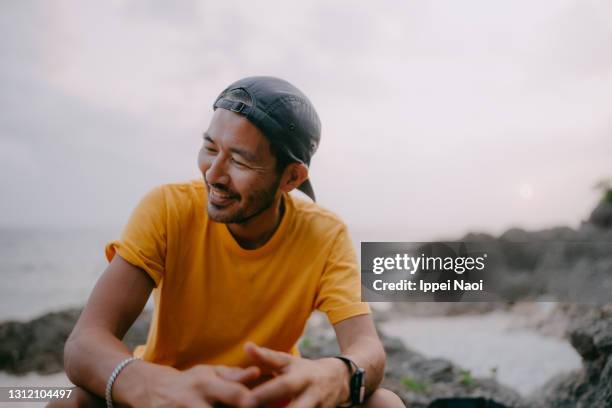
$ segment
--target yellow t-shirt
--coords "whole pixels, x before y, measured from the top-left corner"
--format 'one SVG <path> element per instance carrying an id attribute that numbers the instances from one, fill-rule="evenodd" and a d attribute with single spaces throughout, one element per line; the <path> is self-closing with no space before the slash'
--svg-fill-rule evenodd
<path id="1" fill-rule="evenodd" d="M 149 192 L 136 207 L 122 233 L 121 239 L 106 245 L 106 257 L 110 261 L 116 253 L 130 263 L 144 270 L 155 282 L 154 296 L 155 306 L 153 318 L 146 345 L 138 347 L 135 354 L 148 361 L 184 369 L 197 364 L 221 364 L 246 367 L 248 361 L 242 349 L 247 340 L 272 349 L 298 354 L 296 344 L 312 311 L 317 309 L 325 313 L 332 324 L 357 315 L 370 313 L 369 305 L 360 301 L 360 273 L 346 227 L 335 215 L 317 205 L 285 194 L 285 213 L 280 225 L 268 242 L 258 249 L 246 250 L 239 246 L 225 225 L 208 219 L 206 208 L 206 193 L 203 180 L 159 186 Z"/>

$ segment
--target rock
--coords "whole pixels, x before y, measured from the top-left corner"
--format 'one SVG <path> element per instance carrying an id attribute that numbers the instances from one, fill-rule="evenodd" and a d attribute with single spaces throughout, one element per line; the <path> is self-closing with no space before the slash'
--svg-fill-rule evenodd
<path id="1" fill-rule="evenodd" d="M 570 330 L 570 341 L 572 345 L 581 356 L 586 360 L 594 360 L 603 355 L 608 355 L 612 353 L 612 317 L 594 319 L 586 322 L 582 321 L 577 322 Z"/>
<path id="2" fill-rule="evenodd" d="M 596 208 L 592 212 L 589 218 L 589 222 L 599 227 L 604 228 L 612 228 L 612 202 L 606 200 L 602 200 Z"/>
<path id="3" fill-rule="evenodd" d="M 430 404 L 427 408 L 506 408 L 506 405 L 499 404 L 492 400 L 480 397 L 478 398 L 445 398 L 437 399 Z"/>
<path id="4" fill-rule="evenodd" d="M 593 342 L 599 353 L 606 355 L 610 354 L 612 351 L 612 318 L 608 318 L 608 319 L 597 321 L 592 329 L 593 333 Z"/>
<path id="5" fill-rule="evenodd" d="M 601 381 L 604 383 L 611 384 L 612 382 L 612 356 L 608 356 L 606 364 L 603 369 L 601 373 Z"/>
<path id="6" fill-rule="evenodd" d="M 506 302 L 393 302 L 387 316 L 389 318 L 399 318 L 409 316 L 417 316 L 421 317 L 436 316 L 448 316 L 475 315 L 488 313 L 497 310 L 506 310 L 510 308 L 510 304 Z"/>
<path id="7" fill-rule="evenodd" d="M 473 378 L 469 372 L 447 360 L 438 358 L 430 359 L 404 346 L 399 339 L 380 335 L 387 355 L 387 364 L 383 386 L 393 391 L 400 396 L 406 405 L 410 407 L 427 407 L 435 401 L 441 398 L 482 397 L 500 405 L 497 407 L 527 407 L 526 403 L 517 392 L 498 383 L 494 378 Z M 319 324 L 309 326 L 306 330 L 304 339 L 309 340 L 300 344 L 300 351 L 305 358 L 318 358 L 326 356 L 336 355 L 339 351 L 333 332 Z"/>
<path id="8" fill-rule="evenodd" d="M 597 350 L 593 342 L 592 336 L 588 333 L 584 331 L 580 330 L 575 330 L 570 336 L 570 341 L 572 345 L 580 355 L 583 359 L 590 360 L 595 359 L 598 355 Z"/>
<path id="9" fill-rule="evenodd" d="M 149 328 L 152 316 L 152 312 L 148 310 L 144 310 L 131 327 L 123 338 L 123 341 L 132 351 L 136 346 L 145 344 L 147 339 L 148 335 Z"/>
<path id="10" fill-rule="evenodd" d="M 599 309 L 599 315 L 593 312 L 576 321 L 570 331 L 569 336 L 571 343 L 579 354 L 583 357 L 583 368 L 568 374 L 564 374 L 554 378 L 546 384 L 531 398 L 531 402 L 537 407 L 563 408 L 568 407 L 612 407 L 612 318 L 609 306 Z"/>
<path id="11" fill-rule="evenodd" d="M 77 309 L 71 309 L 66 311 L 50 313 L 26 323 L 11 321 L 0 324 L 0 369 L 17 374 L 33 371 L 43 374 L 55 373 L 63 370 L 63 346 L 81 312 Z"/>
<path id="12" fill-rule="evenodd" d="M 450 383 L 453 379 L 453 366 L 451 362 L 443 359 L 433 358 L 434 359 L 425 360 L 415 363 L 413 368 L 418 371 L 425 377 L 430 379 L 435 382 L 443 382 Z"/>
<path id="13" fill-rule="evenodd" d="M 499 298 L 487 298 L 496 301 L 473 306 L 466 302 L 420 304 L 396 303 L 391 307 L 400 315 L 427 316 L 484 313 L 497 308 L 505 308 L 510 302 L 535 301 L 542 298 L 578 303 L 591 303 L 600 305 L 609 302 L 609 295 L 612 291 L 612 224 L 606 224 L 609 228 L 601 228 L 604 222 L 593 216 L 591 222 L 585 222 L 577 229 L 566 227 L 558 227 L 535 231 L 529 231 L 518 228 L 511 228 L 497 237 L 481 233 L 469 233 L 455 242 L 466 242 L 481 243 L 487 250 L 492 267 L 502 272 L 495 278 L 495 293 Z M 418 247 L 420 252 L 428 253 L 441 246 L 430 243 Z M 602 203 L 594 213 L 598 214 L 612 204 L 606 200 L 606 204 Z"/>
<path id="14" fill-rule="evenodd" d="M 502 406 L 513 407 L 527 407 L 526 401 L 515 391 L 500 384 L 494 378 L 475 378 L 467 371 L 447 360 L 436 358 L 429 359 L 417 352 L 406 347 L 397 339 L 389 338 L 383 335 L 382 339 L 387 355 L 387 366 L 383 385 L 398 394 L 408 407 L 426 407 L 438 399 L 443 398 L 453 398 L 482 397 Z"/>
<path id="15" fill-rule="evenodd" d="M 64 311 L 48 313 L 29 322 L 20 322 L 12 321 L 0 323 L 0 369 L 12 374 L 24 374 L 32 371 L 42 374 L 49 374 L 63 371 L 63 353 L 64 345 L 80 314 L 81 309 L 69 309 Z M 138 344 L 143 344 L 146 340 L 150 316 L 149 312 L 144 312 L 135 323 L 126 336 L 126 344 L 131 348 Z"/>
<path id="16" fill-rule="evenodd" d="M 601 222 L 597 225 L 590 222 L 582 224 L 578 230 L 566 227 L 558 227 L 537 231 L 528 231 L 518 228 L 511 228 L 496 238 L 483 234 L 468 234 L 457 242 L 480 242 L 486 247 L 491 259 L 495 259 L 495 267 L 502 271 L 502 275 L 496 278 L 496 293 L 508 301 L 526 301 L 551 296 L 559 301 L 588 302 L 601 305 L 609 301 L 608 293 L 612 293 L 612 227 L 611 223 L 607 229 L 601 228 Z M 606 205 L 612 206 L 608 201 Z"/>

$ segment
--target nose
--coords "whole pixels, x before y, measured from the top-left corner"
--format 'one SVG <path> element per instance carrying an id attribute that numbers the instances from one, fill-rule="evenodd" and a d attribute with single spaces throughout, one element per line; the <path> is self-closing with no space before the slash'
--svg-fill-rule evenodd
<path id="1" fill-rule="evenodd" d="M 211 161 L 209 166 L 205 173 L 205 177 L 207 182 L 211 185 L 216 184 L 227 185 L 229 182 L 229 176 L 226 170 L 226 166 L 227 160 L 223 156 L 223 154 L 217 154 Z"/>

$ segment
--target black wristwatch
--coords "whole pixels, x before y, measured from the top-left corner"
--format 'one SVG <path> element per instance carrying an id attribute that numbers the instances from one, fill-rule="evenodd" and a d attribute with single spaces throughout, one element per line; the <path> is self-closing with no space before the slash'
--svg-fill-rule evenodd
<path id="1" fill-rule="evenodd" d="M 350 374 L 349 385 L 349 401 L 338 406 L 343 408 L 348 407 L 352 407 L 363 403 L 365 398 L 365 370 L 361 368 L 349 358 L 342 356 L 333 356 L 343 361 L 347 365 Z"/>

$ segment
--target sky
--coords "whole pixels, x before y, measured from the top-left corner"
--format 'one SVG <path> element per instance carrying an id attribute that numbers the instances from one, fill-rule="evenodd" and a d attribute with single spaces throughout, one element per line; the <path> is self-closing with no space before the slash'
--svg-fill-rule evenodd
<path id="1" fill-rule="evenodd" d="M 612 2 L 555 0 L 498 2 L 483 0 L 289 2 L 121 1 L 90 2 L 13 0 L 0 2 L 0 226 L 106 227 L 123 225 L 138 200 L 154 185 L 202 177 L 196 166 L 196 155 L 212 114 L 212 103 L 219 92 L 234 80 L 251 75 L 273 75 L 288 79 L 309 96 L 322 120 L 322 142 L 311 164 L 311 176 L 319 204 L 337 213 L 364 240 L 397 240 L 414 241 L 455 237 L 471 230 L 497 234 L 510 227 L 537 229 L 559 225 L 578 226 L 595 206 L 599 194 L 593 187 L 599 180 L 612 177 Z"/>

